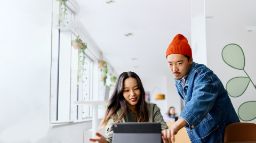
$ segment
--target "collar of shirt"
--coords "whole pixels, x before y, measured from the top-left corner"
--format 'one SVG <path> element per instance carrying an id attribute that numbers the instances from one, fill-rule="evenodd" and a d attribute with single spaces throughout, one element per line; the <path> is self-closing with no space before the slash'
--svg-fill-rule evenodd
<path id="1" fill-rule="evenodd" d="M 187 76 L 184 76 L 181 80 L 181 82 L 184 89 L 186 82 L 186 80 Z"/>

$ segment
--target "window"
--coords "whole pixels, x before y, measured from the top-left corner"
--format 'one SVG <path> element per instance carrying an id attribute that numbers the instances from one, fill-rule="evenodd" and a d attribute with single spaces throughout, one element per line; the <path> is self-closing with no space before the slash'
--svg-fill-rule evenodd
<path id="1" fill-rule="evenodd" d="M 81 51 L 81 49 L 72 47 L 72 42 L 78 38 L 77 34 L 72 30 L 72 24 L 75 18 L 75 14 L 69 7 L 65 7 L 65 19 L 59 20 L 54 20 L 58 22 L 53 22 L 52 29 L 52 41 L 51 78 L 50 113 L 50 117 L 51 123 L 61 123 L 82 121 L 87 120 L 92 118 L 92 107 L 86 105 L 82 106 L 76 105 L 75 102 L 80 101 L 92 101 L 97 82 L 97 62 L 88 53 L 86 48 L 85 51 Z M 53 7 L 53 13 L 58 13 L 60 8 L 57 1 Z M 63 14 L 61 17 L 63 18 Z"/>
<path id="2" fill-rule="evenodd" d="M 78 98 L 75 100 L 77 101 L 91 101 L 93 97 L 92 98 L 93 92 L 93 86 L 91 85 L 95 85 L 93 83 L 93 69 L 94 63 L 92 59 L 91 59 L 86 55 L 84 60 L 84 64 L 82 68 L 81 77 L 78 78 L 80 79 L 77 83 L 77 91 L 74 92 L 74 97 Z M 80 106 L 76 105 L 76 112 L 77 112 L 76 116 L 76 120 L 83 120 L 90 119 L 92 116 L 92 107 L 88 105 Z"/>

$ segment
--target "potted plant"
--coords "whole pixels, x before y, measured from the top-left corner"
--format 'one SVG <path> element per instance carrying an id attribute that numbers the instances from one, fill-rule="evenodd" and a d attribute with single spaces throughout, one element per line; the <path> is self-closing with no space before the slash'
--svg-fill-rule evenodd
<path id="1" fill-rule="evenodd" d="M 87 44 L 84 42 L 83 41 L 78 35 L 75 39 L 75 40 L 72 41 L 72 47 L 78 50 L 78 83 L 81 79 L 82 74 L 84 71 L 84 65 L 86 56 L 85 51 L 87 48 Z"/>

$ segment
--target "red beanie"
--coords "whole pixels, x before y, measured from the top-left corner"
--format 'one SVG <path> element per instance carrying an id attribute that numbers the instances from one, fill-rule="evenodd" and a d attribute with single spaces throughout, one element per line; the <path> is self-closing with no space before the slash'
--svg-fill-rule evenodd
<path id="1" fill-rule="evenodd" d="M 173 38 L 172 42 L 169 45 L 166 51 L 166 57 L 171 54 L 181 54 L 189 57 L 192 58 L 192 51 L 186 37 L 185 38 L 182 34 L 178 34 Z"/>

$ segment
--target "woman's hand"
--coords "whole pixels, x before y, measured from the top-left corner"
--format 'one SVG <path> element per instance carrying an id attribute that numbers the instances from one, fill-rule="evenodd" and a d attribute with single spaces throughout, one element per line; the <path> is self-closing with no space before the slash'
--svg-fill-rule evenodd
<path id="1" fill-rule="evenodd" d="M 95 138 L 90 138 L 89 140 L 92 142 L 104 143 L 108 143 L 105 137 L 99 133 L 97 131 L 96 136 Z"/>
<path id="2" fill-rule="evenodd" d="M 169 131 L 167 128 L 166 130 L 162 130 L 162 137 L 163 143 L 172 143 Z"/>

